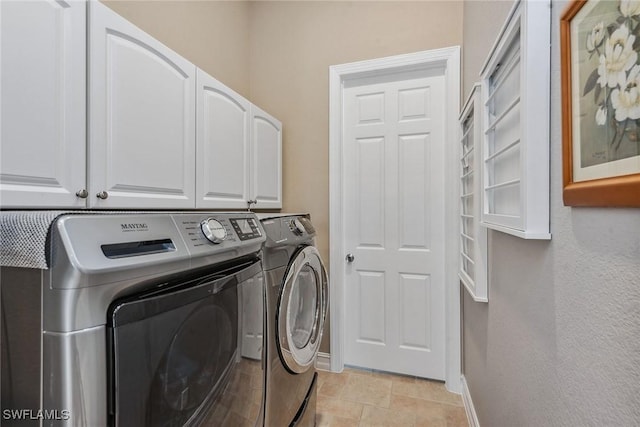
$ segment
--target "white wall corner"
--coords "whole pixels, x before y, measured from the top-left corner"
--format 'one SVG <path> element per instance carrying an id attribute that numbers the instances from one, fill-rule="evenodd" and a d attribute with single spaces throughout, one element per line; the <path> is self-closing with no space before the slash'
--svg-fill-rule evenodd
<path id="1" fill-rule="evenodd" d="M 465 410 L 470 427 L 478 427 L 480 426 L 470 393 L 465 377 L 462 374 L 461 378 L 462 388 L 462 397 L 464 405 Z"/>
<path id="2" fill-rule="evenodd" d="M 446 229 L 445 234 L 447 241 L 445 248 L 446 254 L 445 270 L 446 308 L 445 328 L 447 337 L 446 344 L 446 361 L 445 384 L 449 391 L 460 394 L 461 390 L 460 375 L 461 346 L 460 323 L 461 318 L 460 307 L 460 291 L 458 273 L 458 257 L 459 249 L 458 245 L 459 235 L 458 187 L 459 175 L 457 167 L 450 167 L 445 178 L 445 190 L 449 196 L 445 199 L 446 223 Z M 458 150 L 459 126 L 458 119 L 460 111 L 460 46 L 455 46 L 444 50 L 441 54 L 446 57 L 446 67 L 445 72 L 447 91 L 449 98 L 445 107 L 446 120 L 445 129 L 445 162 L 449 165 L 456 165 L 458 161 Z"/>

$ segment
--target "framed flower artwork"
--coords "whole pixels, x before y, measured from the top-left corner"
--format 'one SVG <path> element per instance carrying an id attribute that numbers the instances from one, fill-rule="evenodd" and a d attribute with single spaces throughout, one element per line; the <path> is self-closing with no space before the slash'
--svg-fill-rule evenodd
<path id="1" fill-rule="evenodd" d="M 623 206 L 640 207 L 640 0 L 573 0 L 561 16 L 561 61 L 563 148 L 563 194 L 564 204 L 570 206 Z"/>

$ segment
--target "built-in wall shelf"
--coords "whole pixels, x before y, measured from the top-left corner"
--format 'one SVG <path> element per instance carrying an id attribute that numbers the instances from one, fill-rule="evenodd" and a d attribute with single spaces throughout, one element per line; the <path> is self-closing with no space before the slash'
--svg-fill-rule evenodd
<path id="1" fill-rule="evenodd" d="M 527 239 L 550 239 L 549 210 L 549 127 L 550 105 L 550 4 L 548 0 L 521 0 L 515 4 L 481 72 L 483 102 L 482 107 L 483 140 L 482 157 L 482 226 Z"/>
<path id="2" fill-rule="evenodd" d="M 460 241 L 459 264 L 459 278 L 475 301 L 488 302 L 487 279 L 487 228 L 479 226 L 482 211 L 481 202 L 482 187 L 481 182 L 482 160 L 482 113 L 481 84 L 475 84 L 459 118 L 461 135 L 459 150 L 460 160 L 459 164 L 460 174 Z"/>

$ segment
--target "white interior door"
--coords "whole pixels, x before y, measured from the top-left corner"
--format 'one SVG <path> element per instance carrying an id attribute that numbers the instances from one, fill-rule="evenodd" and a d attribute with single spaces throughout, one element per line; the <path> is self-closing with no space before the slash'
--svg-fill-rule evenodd
<path id="1" fill-rule="evenodd" d="M 437 379 L 445 378 L 444 213 L 444 75 L 438 70 L 405 72 L 345 82 L 343 116 L 345 247 L 354 260 L 346 263 L 345 282 L 345 364 Z"/>

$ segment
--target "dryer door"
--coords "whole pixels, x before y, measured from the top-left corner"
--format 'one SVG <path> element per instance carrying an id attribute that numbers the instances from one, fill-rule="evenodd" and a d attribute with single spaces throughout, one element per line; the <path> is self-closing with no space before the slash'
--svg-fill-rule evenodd
<path id="1" fill-rule="evenodd" d="M 293 373 L 303 373 L 312 367 L 320 345 L 327 306 L 328 284 L 326 271 L 316 248 L 311 246 L 306 246 L 296 253 L 287 270 L 279 299 L 277 315 L 277 325 L 278 349 L 282 360 L 286 368 Z"/>

